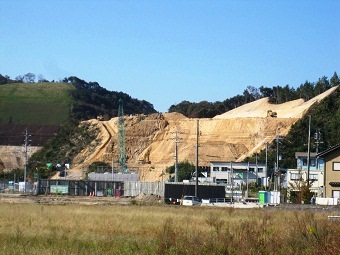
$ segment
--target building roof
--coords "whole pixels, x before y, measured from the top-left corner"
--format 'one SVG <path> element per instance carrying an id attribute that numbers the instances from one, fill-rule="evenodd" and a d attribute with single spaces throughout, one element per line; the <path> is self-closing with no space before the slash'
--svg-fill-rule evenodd
<path id="1" fill-rule="evenodd" d="M 229 167 L 230 163 L 232 163 L 232 167 L 235 168 L 238 166 L 245 166 L 245 168 L 248 164 L 248 162 L 235 162 L 219 161 L 210 161 L 210 164 L 228 164 Z M 265 163 L 257 162 L 259 163 L 253 162 L 249 162 L 249 166 L 254 167 L 252 166 L 256 166 L 256 164 L 261 167 L 266 165 Z"/>
<path id="2" fill-rule="evenodd" d="M 317 157 L 322 157 L 327 154 L 331 152 L 340 148 L 340 143 L 336 145 L 325 150 L 326 151 L 320 152 L 318 155 L 317 153 Z"/>
<path id="3" fill-rule="evenodd" d="M 308 152 L 295 152 L 295 158 L 304 157 L 308 157 Z M 314 152 L 313 154 L 311 151 L 310 156 L 310 157 L 314 157 L 314 159 L 317 155 L 318 154 Z"/>

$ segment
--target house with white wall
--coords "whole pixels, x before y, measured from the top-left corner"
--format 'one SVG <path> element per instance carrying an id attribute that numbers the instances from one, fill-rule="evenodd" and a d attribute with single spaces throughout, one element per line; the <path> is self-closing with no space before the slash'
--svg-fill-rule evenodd
<path id="1" fill-rule="evenodd" d="M 288 169 L 286 175 L 286 180 L 287 184 L 288 192 L 298 192 L 301 190 L 301 186 L 307 181 L 308 168 L 309 166 L 309 172 L 310 190 L 317 196 L 322 196 L 324 187 L 324 159 L 321 157 L 317 157 L 317 153 L 310 153 L 310 163 L 308 167 L 308 152 L 296 152 L 295 155 L 297 165 L 296 169 Z"/>
<path id="2" fill-rule="evenodd" d="M 212 177 L 215 182 L 230 184 L 232 180 L 235 186 L 240 185 L 247 183 L 256 183 L 263 186 L 268 187 L 267 171 L 267 167 L 265 163 L 258 163 L 236 162 L 232 162 L 210 161 L 210 177 Z"/>

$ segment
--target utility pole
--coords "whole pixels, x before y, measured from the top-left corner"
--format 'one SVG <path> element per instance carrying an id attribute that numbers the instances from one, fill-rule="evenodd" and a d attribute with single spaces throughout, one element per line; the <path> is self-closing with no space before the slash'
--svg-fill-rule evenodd
<path id="1" fill-rule="evenodd" d="M 266 169 L 265 176 L 266 180 L 265 178 L 265 184 L 266 190 L 268 185 L 269 187 L 268 178 L 267 180 L 268 176 L 268 142 L 266 142 L 266 157 L 265 161 L 266 159 L 265 165 Z"/>
<path id="2" fill-rule="evenodd" d="M 27 157 L 28 149 L 29 137 L 27 128 L 26 127 L 25 136 L 25 146 L 24 155 L 25 161 L 24 165 L 25 163 L 24 170 L 24 193 L 26 193 L 26 186 L 27 170 Z"/>
<path id="3" fill-rule="evenodd" d="M 276 174 L 277 176 L 276 175 L 277 188 L 278 186 L 280 191 L 280 177 L 279 162 L 279 140 L 282 139 L 279 135 L 277 136 L 276 137 L 277 148 L 276 153 L 277 151 L 276 160 Z M 276 189 L 275 191 L 277 191 Z"/>
<path id="4" fill-rule="evenodd" d="M 248 185 L 249 181 L 249 161 L 247 167 L 246 183 L 246 198 L 248 198 L 248 191 L 249 183 Z"/>
<path id="5" fill-rule="evenodd" d="M 308 148 L 307 165 L 307 185 L 308 191 L 310 186 L 309 182 L 310 178 L 309 179 L 310 169 L 310 147 L 311 131 L 311 115 L 308 115 L 309 119 L 308 137 Z"/>
<path id="6" fill-rule="evenodd" d="M 320 128 L 317 128 L 315 134 L 315 138 L 316 150 L 316 154 L 318 154 L 319 146 L 319 145 L 324 142 L 321 142 L 321 133 Z M 316 157 L 316 167 L 317 171 L 319 169 L 318 162 L 318 160 L 319 162 L 318 157 Z"/>
<path id="7" fill-rule="evenodd" d="M 178 137 L 179 134 L 182 134 L 177 130 L 174 132 L 170 132 L 175 134 L 175 137 L 171 139 L 174 140 L 175 144 L 175 177 L 174 182 L 178 182 L 178 144 L 181 139 L 181 138 Z"/>
<path id="8" fill-rule="evenodd" d="M 196 177 L 195 186 L 195 196 L 198 197 L 198 151 L 199 143 L 198 145 L 199 131 L 199 119 L 197 119 L 196 136 L 196 156 L 195 173 Z"/>
<path id="9" fill-rule="evenodd" d="M 256 153 L 255 161 L 255 165 L 256 179 L 256 187 L 258 187 L 258 154 Z M 261 183 L 260 184 L 261 186 Z"/>
<path id="10" fill-rule="evenodd" d="M 112 169 L 111 168 L 112 174 L 112 182 L 114 179 L 114 159 L 112 156 L 112 163 L 111 167 Z"/>
<path id="11" fill-rule="evenodd" d="M 231 187 L 231 203 L 233 203 L 233 171 L 232 162 L 230 162 L 230 169 L 231 177 L 230 175 Z"/>

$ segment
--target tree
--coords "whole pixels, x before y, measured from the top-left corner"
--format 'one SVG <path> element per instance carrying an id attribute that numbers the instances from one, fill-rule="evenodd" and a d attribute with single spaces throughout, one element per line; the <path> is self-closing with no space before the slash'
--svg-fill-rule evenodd
<path id="1" fill-rule="evenodd" d="M 304 82 L 306 83 L 300 85 L 300 86 L 297 90 L 297 92 L 300 98 L 304 99 L 306 101 L 310 99 L 314 96 L 314 90 L 315 86 L 314 83 L 312 83 L 308 81 Z"/>
<path id="2" fill-rule="evenodd" d="M 187 160 L 178 163 L 178 181 L 181 182 L 184 180 L 190 180 L 195 170 L 195 166 Z M 170 174 L 174 174 L 175 172 L 175 165 L 173 165 L 171 166 L 166 168 L 166 172 Z"/>
<path id="3" fill-rule="evenodd" d="M 330 88 L 331 87 L 327 78 L 328 77 L 322 76 L 324 77 L 320 78 L 319 79 L 315 86 L 315 91 L 314 96 L 316 96 L 324 92 Z"/>
<path id="4" fill-rule="evenodd" d="M 243 94 L 244 100 L 244 104 L 251 102 L 255 100 L 252 94 L 250 94 L 248 89 L 244 90 Z"/>
<path id="5" fill-rule="evenodd" d="M 0 73 L 0 86 L 2 84 L 6 84 L 8 80 L 8 79 L 6 76 L 2 76 Z"/>
<path id="6" fill-rule="evenodd" d="M 340 84 L 340 80 L 336 72 L 334 72 L 334 74 L 330 80 L 330 82 L 332 86 L 336 86 Z"/>
<path id="7" fill-rule="evenodd" d="M 261 92 L 262 97 L 269 97 L 269 98 L 273 97 L 274 93 L 272 88 L 269 88 L 262 86 L 259 88 L 260 94 Z"/>
<path id="8" fill-rule="evenodd" d="M 188 116 L 188 110 L 189 106 L 190 106 L 194 103 L 192 103 L 188 101 L 182 101 L 182 102 L 176 105 L 171 105 L 168 111 L 171 112 L 176 112 L 181 113 L 186 116 Z"/>
<path id="9" fill-rule="evenodd" d="M 253 100 L 257 100 L 261 98 L 260 92 L 258 88 L 251 86 L 247 86 L 247 89 L 246 89 L 249 93 L 252 96 Z"/>
<path id="10" fill-rule="evenodd" d="M 24 76 L 20 75 L 19 75 L 15 77 L 15 80 L 19 82 L 23 82 L 24 78 Z"/>
<path id="11" fill-rule="evenodd" d="M 42 74 L 39 74 L 38 77 L 38 82 L 48 82 L 48 80 L 46 80 Z"/>
<path id="12" fill-rule="evenodd" d="M 299 178 L 292 182 L 289 182 L 290 198 L 291 202 L 296 203 L 302 203 L 302 202 L 306 204 L 310 203 L 313 194 L 310 190 L 310 188 L 313 182 L 311 180 L 309 183 L 302 178 L 303 173 L 300 169 L 297 174 Z"/>
<path id="13" fill-rule="evenodd" d="M 35 75 L 32 73 L 28 73 L 24 75 L 24 78 L 25 82 L 34 83 L 35 79 Z"/>

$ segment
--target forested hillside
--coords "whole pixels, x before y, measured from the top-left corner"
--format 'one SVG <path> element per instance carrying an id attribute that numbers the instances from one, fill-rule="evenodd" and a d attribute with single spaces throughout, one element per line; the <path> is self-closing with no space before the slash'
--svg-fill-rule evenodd
<path id="1" fill-rule="evenodd" d="M 79 121 L 95 118 L 99 115 L 103 115 L 105 119 L 109 119 L 117 115 L 119 100 L 123 100 L 124 114 L 148 114 L 156 112 L 152 104 L 144 100 L 140 100 L 132 98 L 127 94 L 120 92 L 109 91 L 103 88 L 96 82 L 87 82 L 78 78 L 73 76 L 57 82 L 53 81 L 49 81 L 40 76 L 36 79 L 35 75 L 30 73 L 12 79 L 8 76 L 0 74 L 0 145 L 22 145 L 26 128 L 32 137 L 30 145 L 41 146 L 50 138 L 59 132 L 60 127 L 68 128 L 75 127 Z M 75 125 L 68 125 L 73 122 Z"/>
<path id="2" fill-rule="evenodd" d="M 280 158 L 279 165 L 280 168 L 295 168 L 296 166 L 295 152 L 307 152 L 308 149 L 309 117 L 311 121 L 311 152 L 320 152 L 328 148 L 340 143 L 340 90 L 339 88 L 329 96 L 311 108 L 307 113 L 304 118 L 300 119 L 295 125 L 294 124 L 286 137 L 280 137 L 278 146 Z M 269 154 L 268 152 L 269 159 L 268 163 L 271 168 L 273 168 L 276 161 L 277 144 L 276 141 L 269 145 Z M 258 161 L 265 162 L 266 151 L 262 151 L 258 156 Z M 252 158 L 248 158 L 244 161 L 250 161 L 255 162 L 256 154 Z"/>
<path id="3" fill-rule="evenodd" d="M 269 102 L 279 104 L 300 98 L 306 101 L 324 92 L 330 88 L 340 84 L 340 80 L 336 71 L 330 79 L 324 76 L 316 82 L 311 82 L 307 81 L 302 84 L 296 89 L 287 85 L 283 87 L 281 86 L 276 86 L 271 88 L 262 86 L 258 88 L 249 85 L 244 91 L 242 95 L 237 95 L 221 102 L 219 101 L 212 103 L 213 102 L 204 101 L 197 103 L 187 101 L 183 101 L 179 104 L 170 106 L 169 112 L 177 112 L 181 113 L 187 117 L 194 118 L 210 118 L 228 111 L 243 105 L 265 97 L 269 97 Z"/>
<path id="4" fill-rule="evenodd" d="M 36 89 L 42 84 L 48 88 L 61 84 L 67 88 L 70 104 L 66 104 L 67 108 L 65 122 L 55 125 L 60 129 L 45 136 L 45 142 L 52 137 L 47 143 L 40 143 L 45 147 L 30 159 L 29 169 L 37 169 L 39 163 L 43 169 L 45 162 L 66 161 L 70 162 L 82 149 L 87 148 L 99 130 L 92 129 L 89 133 L 87 124 L 79 126 L 79 121 L 95 118 L 99 115 L 104 115 L 106 120 L 117 116 L 118 106 L 118 100 L 123 99 L 125 114 L 136 114 L 143 113 L 147 114 L 156 112 L 151 103 L 141 100 L 134 99 L 122 92 L 110 92 L 103 88 L 96 82 L 86 82 L 76 77 L 65 78 L 59 83 L 46 81 L 41 76 L 37 84 L 32 75 L 28 74 L 13 80 L 6 76 L 0 76 L 0 106 L 0 119 L 7 120 L 3 124 L 7 126 L 12 133 L 8 134 L 2 125 L 0 137 L 18 137 L 18 145 L 22 145 L 24 130 L 29 125 L 23 122 L 20 130 L 16 129 L 17 125 L 17 118 L 2 117 L 9 113 L 4 109 L 16 109 L 15 103 L 22 103 L 15 93 L 2 93 L 7 86 L 13 86 L 15 92 L 25 87 L 28 91 L 32 88 Z M 296 167 L 294 154 L 298 151 L 307 151 L 309 115 L 311 119 L 312 151 L 321 151 L 340 142 L 340 93 L 338 88 L 333 94 L 311 108 L 305 117 L 295 123 L 286 137 L 281 137 L 278 144 L 280 157 L 279 168 L 285 168 Z M 331 79 L 324 77 L 313 83 L 307 81 L 296 89 L 287 86 L 270 88 L 260 87 L 261 88 L 247 87 L 243 94 L 227 99 L 222 102 L 209 103 L 209 102 L 192 103 L 185 101 L 175 106 L 170 106 L 170 111 L 177 111 L 189 117 L 211 118 L 218 114 L 222 114 L 237 107 L 264 97 L 268 97 L 272 103 L 279 104 L 300 98 L 307 100 L 320 94 L 330 88 L 340 84 L 338 76 L 335 72 Z M 273 169 L 277 153 L 277 145 L 275 141 L 270 144 L 268 153 L 269 159 L 269 168 Z M 39 108 L 47 112 L 49 107 L 35 107 L 34 118 L 41 121 L 41 126 L 45 125 L 44 118 L 40 118 Z M 53 97 L 53 93 L 48 90 L 43 89 L 38 91 L 42 101 L 44 93 L 49 95 L 51 102 L 61 100 Z M 258 156 L 258 161 L 264 162 L 266 154 L 263 150 Z M 255 155 L 245 160 L 255 162 Z M 11 106 L 4 107 L 5 102 L 10 102 Z M 30 103 L 39 102 L 36 100 L 30 100 L 26 99 Z M 314 140 L 314 133 L 318 133 L 317 140 Z M 44 128 L 39 128 L 39 133 L 44 132 Z M 37 140 L 33 133 L 32 141 Z M 159 126 L 151 130 L 158 130 Z M 148 124 L 153 123 L 148 120 Z M 207 137 L 207 141 L 212 140 Z M 170 152 L 169 157 L 172 157 Z"/>
<path id="5" fill-rule="evenodd" d="M 151 103 L 144 100 L 140 100 L 132 98 L 127 94 L 122 92 L 111 92 L 102 87 L 96 82 L 86 82 L 76 77 L 73 76 L 65 79 L 63 81 L 74 85 L 76 89 L 72 91 L 71 95 L 75 102 L 72 111 L 72 117 L 78 120 L 86 120 L 95 118 L 99 115 L 103 115 L 107 119 L 118 116 L 119 100 L 123 100 L 124 113 L 129 115 L 132 114 L 145 114 L 156 113 L 156 111 Z"/>
<path id="6" fill-rule="evenodd" d="M 333 75 L 330 79 L 324 76 L 315 82 L 311 82 L 307 81 L 303 83 L 296 89 L 288 85 L 284 86 L 276 86 L 272 88 L 264 87 L 257 88 L 249 86 L 245 89 L 242 95 L 238 95 L 220 102 L 213 103 L 205 101 L 197 103 L 192 103 L 188 101 L 184 101 L 176 105 L 170 107 L 169 112 L 179 112 L 188 117 L 210 118 L 228 111 L 248 103 L 265 97 L 269 97 L 269 102 L 279 104 L 300 98 L 306 101 L 322 93 L 332 87 L 340 85 L 340 79 L 335 71 Z M 340 93 L 338 88 L 332 95 L 310 109 L 307 115 L 311 115 L 311 152 L 320 152 L 325 149 L 340 143 Z M 307 152 L 309 121 L 309 116 L 307 116 L 297 122 L 286 137 L 280 137 L 278 146 L 280 158 L 279 165 L 280 168 L 292 168 L 296 167 L 295 151 Z M 268 166 L 273 169 L 276 159 L 277 144 L 274 142 L 269 145 L 268 158 Z M 262 151 L 258 156 L 258 161 L 265 162 L 266 152 Z M 245 161 L 256 162 L 256 155 L 250 158 L 246 158 Z"/>

